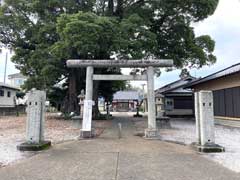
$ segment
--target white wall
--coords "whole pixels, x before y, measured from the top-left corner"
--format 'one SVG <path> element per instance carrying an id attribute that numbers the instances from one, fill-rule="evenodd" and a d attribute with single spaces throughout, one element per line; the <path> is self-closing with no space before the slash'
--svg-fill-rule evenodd
<path id="1" fill-rule="evenodd" d="M 0 107 L 14 107 L 15 105 L 14 101 L 14 97 L 16 97 L 16 90 L 14 90 L 6 88 L 1 88 L 0 90 L 4 90 L 4 96 L 0 96 Z M 7 96 L 8 94 L 9 91 L 11 94 L 11 96 L 9 97 Z"/>

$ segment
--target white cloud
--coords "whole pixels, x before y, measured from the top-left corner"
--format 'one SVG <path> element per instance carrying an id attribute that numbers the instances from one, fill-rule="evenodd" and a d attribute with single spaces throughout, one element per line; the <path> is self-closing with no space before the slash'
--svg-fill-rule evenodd
<path id="1" fill-rule="evenodd" d="M 204 34 L 206 33 L 215 34 L 219 32 L 221 32 L 222 29 L 227 29 L 233 31 L 238 31 L 240 27 L 240 22 L 239 24 L 240 16 L 240 1 L 238 0 L 220 0 L 220 1 L 216 10 L 214 14 L 202 22 L 195 24 L 196 29 L 195 30 L 196 34 Z"/>
<path id="2" fill-rule="evenodd" d="M 240 0 L 220 0 L 219 4 L 214 14 L 204 21 L 199 23 L 195 25 L 195 31 L 197 35 L 208 34 L 214 39 L 216 43 L 215 52 L 214 52 L 217 57 L 217 63 L 210 67 L 205 67 L 198 71 L 200 75 L 206 75 L 206 71 L 207 72 L 211 73 L 237 63 L 240 62 L 240 40 L 239 42 L 240 34 Z"/>

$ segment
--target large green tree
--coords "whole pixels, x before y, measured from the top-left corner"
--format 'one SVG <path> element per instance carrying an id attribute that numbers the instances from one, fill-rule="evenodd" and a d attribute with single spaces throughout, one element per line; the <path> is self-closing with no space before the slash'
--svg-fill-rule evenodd
<path id="1" fill-rule="evenodd" d="M 24 75 L 28 75 L 30 77 L 25 86 L 26 90 L 33 87 L 50 90 L 53 85 L 65 79 L 68 90 L 65 95 L 66 109 L 70 111 L 77 109 L 77 94 L 84 88 L 85 78 L 85 70 L 71 70 L 66 68 L 66 59 L 80 59 L 84 58 L 93 59 L 109 59 L 113 55 L 119 58 L 126 58 L 130 59 L 141 58 L 147 58 L 149 55 L 157 58 L 170 58 L 174 59 L 174 64 L 176 68 L 191 67 L 200 67 L 214 63 L 217 59 L 213 54 L 215 44 L 211 37 L 207 35 L 196 37 L 192 24 L 203 20 L 214 13 L 219 0 L 109 0 L 5 0 L 5 4 L 0 8 L 0 41 L 4 44 L 9 45 L 14 49 L 15 53 L 13 60 Z M 99 82 L 95 83 L 95 92 L 101 92 L 120 82 Z M 97 73 L 104 73 L 111 72 L 120 73 L 120 69 L 113 69 L 106 68 L 102 69 L 96 69 Z M 121 83 L 118 88 L 123 87 Z M 94 94 L 96 99 L 98 94 Z"/>

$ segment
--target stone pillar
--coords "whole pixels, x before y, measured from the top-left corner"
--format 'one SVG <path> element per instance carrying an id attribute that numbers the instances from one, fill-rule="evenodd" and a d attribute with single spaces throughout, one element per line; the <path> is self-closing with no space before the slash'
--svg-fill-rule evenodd
<path id="1" fill-rule="evenodd" d="M 93 98 L 93 76 L 94 68 L 92 66 L 88 66 L 90 67 L 87 67 L 86 76 L 86 95 L 85 100 L 92 100 Z"/>
<path id="2" fill-rule="evenodd" d="M 94 136 L 94 134 L 92 130 L 92 115 L 93 97 L 93 72 L 94 70 L 92 66 L 88 66 L 87 68 L 86 77 L 86 93 L 84 103 L 83 115 L 82 128 L 80 132 L 80 138 L 90 138 Z"/>
<path id="3" fill-rule="evenodd" d="M 155 102 L 154 85 L 154 68 L 151 66 L 150 65 L 147 69 L 147 88 L 148 112 L 148 127 L 145 131 L 145 137 L 148 138 L 154 138 L 158 136 L 158 132 L 156 128 L 156 111 Z"/>
<path id="4" fill-rule="evenodd" d="M 27 93 L 28 100 L 27 101 L 27 121 L 26 126 L 27 124 L 26 130 L 26 134 L 27 134 L 26 138 L 26 142 L 18 146 L 19 151 L 20 150 L 40 150 L 50 145 L 51 144 L 49 141 L 45 141 L 44 138 L 44 128 L 45 114 L 45 110 L 46 94 L 44 91 L 40 91 L 34 89 Z"/>
<path id="5" fill-rule="evenodd" d="M 28 103 L 27 110 L 27 142 L 32 143 L 39 143 L 44 140 L 44 136 L 43 134 L 44 128 L 43 130 L 43 125 L 45 118 L 45 109 L 46 93 L 42 91 L 35 91 L 33 90 L 28 93 L 28 98 L 27 105 Z"/>
<path id="6" fill-rule="evenodd" d="M 215 142 L 214 122 L 213 103 L 213 95 L 211 91 L 200 91 L 199 94 L 199 113 L 200 131 L 200 139 L 201 145 L 210 144 L 214 144 Z"/>
<path id="7" fill-rule="evenodd" d="M 200 119 L 199 114 L 199 93 L 197 92 L 194 93 L 194 99 L 195 111 L 195 115 L 196 131 L 196 140 L 197 144 L 200 144 L 201 143 L 200 130 L 200 122 L 198 121 L 200 121 L 199 117 Z"/>
<path id="8" fill-rule="evenodd" d="M 213 100 L 213 95 L 211 91 L 201 91 L 196 93 L 195 94 L 195 108 L 196 128 L 197 139 L 196 146 L 198 151 L 203 152 L 223 152 L 224 148 L 216 144 L 215 143 L 215 138 L 214 121 Z"/>

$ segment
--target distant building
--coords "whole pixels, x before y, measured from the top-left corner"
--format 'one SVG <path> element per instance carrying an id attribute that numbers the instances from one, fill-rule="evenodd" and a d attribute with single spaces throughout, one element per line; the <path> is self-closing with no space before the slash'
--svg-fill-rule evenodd
<path id="1" fill-rule="evenodd" d="M 2 83 L 0 83 L 0 108 L 8 108 L 15 107 L 16 98 L 16 94 L 19 90 L 18 88 Z"/>
<path id="2" fill-rule="evenodd" d="M 196 78 L 191 76 L 187 76 L 189 77 L 184 77 L 176 81 L 166 85 L 156 90 L 155 89 L 156 107 L 157 115 L 160 116 L 164 114 L 168 116 L 179 116 L 194 115 L 194 102 L 193 93 L 191 89 L 184 89 L 185 86 L 190 83 L 196 80 Z"/>
<path id="3" fill-rule="evenodd" d="M 10 80 L 10 85 L 20 88 L 24 83 L 27 79 L 28 78 L 20 73 L 18 73 L 14 74 L 8 75 L 8 79 Z"/>
<path id="4" fill-rule="evenodd" d="M 140 93 L 137 91 L 119 91 L 114 94 L 112 104 L 112 110 L 114 111 L 123 112 L 136 111 L 137 103 L 140 98 Z"/>
<path id="5" fill-rule="evenodd" d="M 213 91 L 214 101 L 214 114 L 216 119 L 225 120 L 240 120 L 240 63 L 239 63 L 232 66 L 217 72 L 191 83 L 186 86 L 186 88 L 191 88 L 196 92 L 203 90 L 209 90 Z"/>

